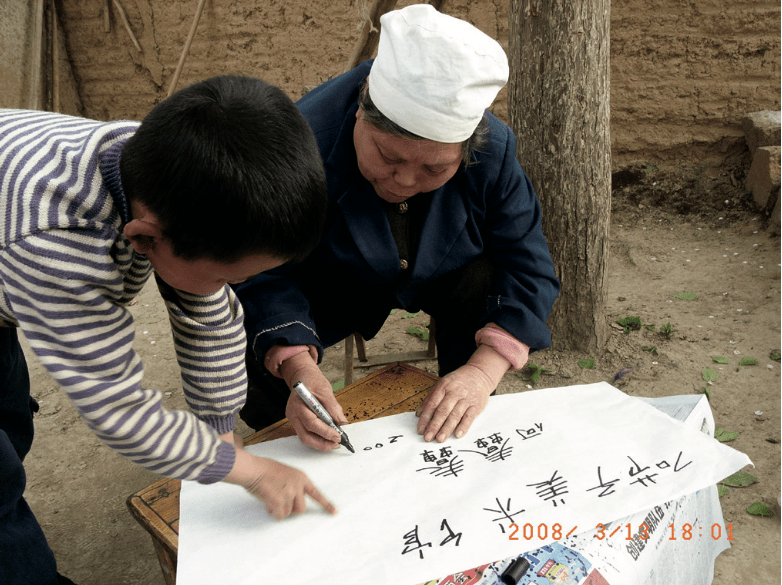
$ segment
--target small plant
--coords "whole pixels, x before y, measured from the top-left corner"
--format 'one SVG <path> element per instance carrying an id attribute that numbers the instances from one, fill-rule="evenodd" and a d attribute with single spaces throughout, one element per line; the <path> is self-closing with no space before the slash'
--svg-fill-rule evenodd
<path id="1" fill-rule="evenodd" d="M 726 486 L 739 488 L 748 486 L 758 482 L 758 479 L 746 472 L 738 472 L 724 479 L 721 483 Z"/>
<path id="2" fill-rule="evenodd" d="M 345 380 L 344 379 L 336 382 L 331 383 L 332 388 L 333 392 L 336 392 L 344 388 L 345 384 Z"/>
<path id="3" fill-rule="evenodd" d="M 583 369 L 590 369 L 594 368 L 595 364 L 595 360 L 593 359 L 583 359 L 578 362 L 579 367 Z"/>
<path id="4" fill-rule="evenodd" d="M 727 431 L 721 428 L 717 428 L 715 432 L 714 438 L 721 442 L 726 442 L 734 440 L 738 437 L 739 433 L 737 432 L 733 432 Z"/>
<path id="5" fill-rule="evenodd" d="M 753 515 L 766 516 L 772 516 L 771 510 L 765 505 L 760 502 L 756 502 L 747 507 L 747 512 Z"/>
<path id="6" fill-rule="evenodd" d="M 656 357 L 660 356 L 659 355 L 658 349 L 654 346 L 644 346 L 643 348 L 642 346 L 642 351 L 645 351 Z"/>
<path id="7" fill-rule="evenodd" d="M 782 357 L 779 349 L 775 349 L 777 350 L 772 350 L 769 355 L 770 359 L 777 361 L 780 361 L 781 357 Z"/>
<path id="8" fill-rule="evenodd" d="M 659 330 L 660 335 L 669 340 L 671 339 L 673 332 L 672 327 L 670 322 L 665 325 L 660 327 Z"/>
<path id="9" fill-rule="evenodd" d="M 730 492 L 729 488 L 726 487 L 722 485 L 718 485 L 718 496 L 721 497 L 726 494 Z"/>
<path id="10" fill-rule="evenodd" d="M 429 331 L 418 327 L 412 326 L 407 329 L 406 333 L 419 337 L 425 341 L 429 341 Z"/>
<path id="11" fill-rule="evenodd" d="M 408 319 L 416 317 L 420 314 L 420 310 L 419 312 L 411 313 L 407 312 L 401 317 L 404 319 Z"/>
<path id="12" fill-rule="evenodd" d="M 656 329 L 654 325 L 645 325 L 644 327 L 648 330 L 653 332 L 657 330 Z"/>
<path id="13" fill-rule="evenodd" d="M 704 387 L 699 393 L 704 394 L 707 398 L 707 400 L 710 404 L 710 390 L 708 387 Z"/>
<path id="14" fill-rule="evenodd" d="M 681 294 L 673 295 L 673 298 L 676 298 L 682 300 L 694 300 L 697 298 L 697 294 L 693 293 L 679 293 Z"/>
<path id="15" fill-rule="evenodd" d="M 728 358 L 721 356 L 712 356 L 712 360 L 717 363 L 722 364 L 728 364 L 729 362 Z"/>
<path id="16" fill-rule="evenodd" d="M 759 362 L 755 359 L 751 357 L 742 357 L 739 362 L 739 366 L 757 365 L 758 363 Z"/>
<path id="17" fill-rule="evenodd" d="M 631 331 L 637 331 L 641 329 L 642 325 L 640 317 L 625 317 L 616 321 L 616 322 L 624 328 L 624 333 L 628 333 Z"/>
<path id="18" fill-rule="evenodd" d="M 713 382 L 719 380 L 719 375 L 713 368 L 707 368 L 702 371 L 701 375 L 704 381 L 709 382 Z"/>
<path id="19" fill-rule="evenodd" d="M 541 375 L 545 372 L 551 372 L 552 370 L 538 365 L 533 363 L 528 363 L 525 369 L 527 369 L 530 373 L 529 378 L 525 378 L 523 375 L 521 376 L 523 380 L 531 382 L 532 384 L 536 384 L 539 380 Z"/>

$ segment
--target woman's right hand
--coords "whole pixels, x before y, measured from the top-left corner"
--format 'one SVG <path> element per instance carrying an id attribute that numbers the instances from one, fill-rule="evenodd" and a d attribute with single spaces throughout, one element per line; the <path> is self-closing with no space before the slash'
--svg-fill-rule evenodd
<path id="1" fill-rule="evenodd" d="M 330 383 L 320 370 L 308 353 L 300 353 L 283 362 L 279 369 L 290 389 L 297 382 L 302 382 L 320 402 L 329 413 L 336 424 L 341 426 L 347 423 L 342 407 L 336 399 Z M 340 447 L 341 436 L 337 431 L 319 419 L 317 415 L 292 391 L 286 407 L 286 416 L 302 443 L 321 451 L 326 451 L 336 449 Z"/>

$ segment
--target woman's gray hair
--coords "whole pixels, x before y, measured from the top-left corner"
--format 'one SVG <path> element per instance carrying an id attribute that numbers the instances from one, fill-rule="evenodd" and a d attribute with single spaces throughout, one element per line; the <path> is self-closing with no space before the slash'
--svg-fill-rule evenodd
<path id="1" fill-rule="evenodd" d="M 369 94 L 369 89 L 365 80 L 361 85 L 358 102 L 359 107 L 363 114 L 363 119 L 375 128 L 385 133 L 415 140 L 425 139 L 403 128 L 384 115 L 374 104 Z M 485 146 L 489 129 L 487 116 L 485 112 L 481 120 L 472 135 L 461 143 L 462 163 L 465 168 L 476 163 L 473 154 Z"/>

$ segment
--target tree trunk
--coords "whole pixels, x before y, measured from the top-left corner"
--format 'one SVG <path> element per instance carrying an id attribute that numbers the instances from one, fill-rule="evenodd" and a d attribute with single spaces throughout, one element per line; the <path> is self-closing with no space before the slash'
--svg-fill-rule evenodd
<path id="1" fill-rule="evenodd" d="M 510 124 L 518 139 L 517 157 L 532 181 L 543 209 L 543 226 L 562 289 L 548 322 L 553 334 L 554 346 L 561 349 L 590 350 L 604 346 L 608 333 L 605 306 L 607 291 L 607 271 L 611 176 L 609 81 L 610 0 L 511 0 L 509 16 L 509 47 L 510 73 L 508 97 Z"/>

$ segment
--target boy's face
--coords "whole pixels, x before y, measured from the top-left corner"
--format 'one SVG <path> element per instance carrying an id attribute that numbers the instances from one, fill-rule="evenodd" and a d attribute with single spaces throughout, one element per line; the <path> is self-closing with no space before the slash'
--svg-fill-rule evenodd
<path id="1" fill-rule="evenodd" d="M 157 217 L 142 204 L 130 201 L 132 220 L 123 228 L 124 234 L 130 241 L 137 253 L 146 255 L 158 276 L 169 285 L 176 289 L 193 294 L 205 295 L 214 293 L 222 289 L 225 285 L 238 283 L 283 264 L 286 260 L 265 254 L 256 254 L 248 255 L 233 263 L 223 263 L 208 259 L 186 260 L 174 255 L 171 245 L 163 236 Z"/>
<path id="2" fill-rule="evenodd" d="M 220 290 L 228 283 L 235 284 L 246 280 L 260 273 L 283 264 L 285 260 L 262 254 L 249 255 L 233 263 L 226 264 L 207 259 L 184 260 L 174 255 L 169 244 L 165 240 L 157 241 L 152 249 L 147 250 L 146 254 L 159 277 L 173 288 L 194 294 L 203 295 L 211 294 Z"/>

